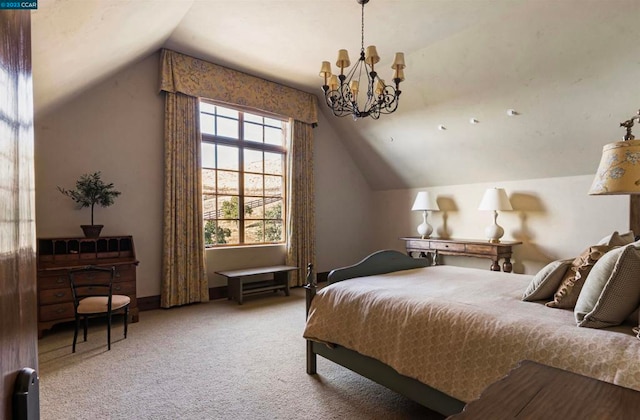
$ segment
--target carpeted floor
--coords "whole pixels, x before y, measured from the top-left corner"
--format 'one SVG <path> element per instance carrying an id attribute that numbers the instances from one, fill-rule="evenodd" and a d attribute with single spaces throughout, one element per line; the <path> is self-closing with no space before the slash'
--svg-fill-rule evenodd
<path id="1" fill-rule="evenodd" d="M 138 323 L 130 324 L 128 338 L 123 340 L 121 318 L 112 329 L 112 350 L 106 350 L 106 328 L 98 322 L 90 325 L 88 341 L 79 343 L 75 354 L 71 353 L 73 329 L 69 324 L 56 326 L 39 341 L 40 408 L 42 420 L 85 419 L 383 419 L 439 419 L 443 417 L 377 384 L 322 358 L 318 358 L 318 375 L 310 376 L 305 373 L 305 342 L 302 337 L 305 303 L 302 289 L 294 289 L 291 297 L 284 297 L 281 293 L 249 296 L 243 306 L 224 300 L 171 309 L 142 312 Z"/>

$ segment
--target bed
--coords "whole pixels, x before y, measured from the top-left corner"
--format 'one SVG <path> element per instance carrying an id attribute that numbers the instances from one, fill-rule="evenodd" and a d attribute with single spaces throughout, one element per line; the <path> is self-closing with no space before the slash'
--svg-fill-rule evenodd
<path id="1" fill-rule="evenodd" d="M 329 284 L 320 290 L 310 280 L 307 285 L 307 322 L 303 336 L 307 341 L 307 373 L 316 375 L 318 355 L 348 368 L 447 416 L 461 411 L 465 404 L 477 398 L 488 385 L 503 377 L 522 360 L 530 360 L 640 391 L 640 342 L 627 324 L 604 328 L 577 328 L 574 311 L 547 307 L 543 302 L 524 302 L 521 296 L 534 276 L 450 266 L 427 266 L 425 259 L 415 259 L 396 251 L 387 250 L 374 253 L 356 265 L 332 271 L 329 276 Z"/>

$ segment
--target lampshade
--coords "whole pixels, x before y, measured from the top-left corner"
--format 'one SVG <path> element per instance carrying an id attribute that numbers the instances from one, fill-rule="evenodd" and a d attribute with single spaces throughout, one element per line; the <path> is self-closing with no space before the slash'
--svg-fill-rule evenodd
<path id="1" fill-rule="evenodd" d="M 591 195 L 640 194 L 640 140 L 628 140 L 608 144 L 603 147 L 602 157 L 594 180 L 589 193 Z"/>
<path id="2" fill-rule="evenodd" d="M 488 188 L 485 192 L 478 209 L 481 210 L 502 211 L 509 210 L 513 210 L 513 209 L 505 191 L 503 188 Z"/>
<path id="3" fill-rule="evenodd" d="M 434 196 L 431 196 L 429 192 L 425 191 L 420 191 L 417 195 L 412 208 L 412 211 L 427 210 L 439 210 L 437 202 Z"/>

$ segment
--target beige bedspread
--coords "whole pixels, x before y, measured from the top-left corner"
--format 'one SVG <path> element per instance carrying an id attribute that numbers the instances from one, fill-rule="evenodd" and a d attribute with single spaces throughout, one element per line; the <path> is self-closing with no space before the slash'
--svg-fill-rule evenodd
<path id="1" fill-rule="evenodd" d="M 640 390 L 640 341 L 631 333 L 631 325 L 605 329 L 577 328 L 572 311 L 546 307 L 541 303 L 524 302 L 520 299 L 532 276 L 450 266 L 438 266 L 346 280 L 321 289 L 313 300 L 304 338 L 340 345 L 384 362 L 403 374 L 416 379 L 464 402 L 474 400 L 487 385 L 502 377 L 521 360 L 528 359 L 634 389 Z"/>

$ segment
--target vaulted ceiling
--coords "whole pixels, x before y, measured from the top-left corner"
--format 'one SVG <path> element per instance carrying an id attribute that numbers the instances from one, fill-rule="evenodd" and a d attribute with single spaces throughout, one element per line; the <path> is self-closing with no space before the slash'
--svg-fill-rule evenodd
<path id="1" fill-rule="evenodd" d="M 403 50 L 407 65 L 399 110 L 378 120 L 334 117 L 323 102 L 318 74 L 321 60 L 335 61 L 338 48 L 348 49 L 353 62 L 360 49 L 360 6 L 355 0 L 41 0 L 32 15 L 35 117 L 48 112 L 133 63 L 165 47 L 317 94 L 324 123 L 331 125 L 374 190 L 592 174 L 597 166 L 602 146 L 623 136 L 618 122 L 630 118 L 640 107 L 640 0 L 370 0 L 365 7 L 365 45 L 375 44 L 381 57 L 381 77 L 390 79 L 393 54 Z M 507 116 L 508 109 L 515 109 L 519 115 Z"/>

